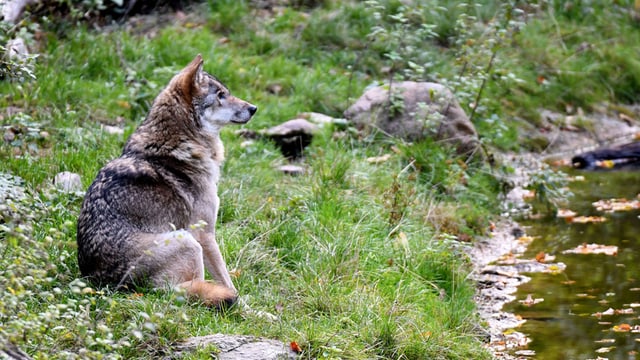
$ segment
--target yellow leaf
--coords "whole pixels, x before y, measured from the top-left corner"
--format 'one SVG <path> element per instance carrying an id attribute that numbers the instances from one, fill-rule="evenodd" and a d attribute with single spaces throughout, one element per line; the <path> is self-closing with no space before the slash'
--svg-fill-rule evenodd
<path id="1" fill-rule="evenodd" d="M 118 100 L 117 103 L 117 105 L 125 109 L 129 109 L 131 108 L 131 104 L 127 101 L 122 100 Z"/>

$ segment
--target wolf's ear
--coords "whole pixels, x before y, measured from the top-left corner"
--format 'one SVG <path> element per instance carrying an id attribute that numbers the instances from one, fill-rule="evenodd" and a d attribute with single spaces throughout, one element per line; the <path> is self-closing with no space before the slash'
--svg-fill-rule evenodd
<path id="1" fill-rule="evenodd" d="M 192 91 L 197 81 L 197 79 L 202 70 L 204 60 L 203 62 L 202 56 L 199 54 L 181 71 L 180 81 L 179 85 L 182 91 L 182 92 L 189 101 L 190 103 L 192 96 Z"/>

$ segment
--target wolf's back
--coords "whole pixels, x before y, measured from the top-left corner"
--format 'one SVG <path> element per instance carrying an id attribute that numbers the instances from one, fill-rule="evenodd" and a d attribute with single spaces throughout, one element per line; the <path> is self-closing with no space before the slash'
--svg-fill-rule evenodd
<path id="1" fill-rule="evenodd" d="M 78 262 L 82 275 L 90 277 L 101 283 L 117 283 L 125 274 L 129 265 L 129 260 L 124 255 L 128 253 L 128 242 L 133 232 L 130 226 L 122 221 L 121 217 L 113 207 L 115 201 L 123 195 L 117 188 L 118 174 L 111 174 L 103 169 L 99 173 L 85 195 L 77 225 Z"/>
<path id="2" fill-rule="evenodd" d="M 123 278 L 142 254 L 139 246 L 140 238 L 146 234 L 160 234 L 172 231 L 172 225 L 182 229 L 189 225 L 188 219 L 191 209 L 194 188 L 190 186 L 187 178 L 161 164 L 133 154 L 125 154 L 106 165 L 99 173 L 87 192 L 82 206 L 77 228 L 78 262 L 82 275 L 91 277 L 102 283 L 121 283 Z"/>

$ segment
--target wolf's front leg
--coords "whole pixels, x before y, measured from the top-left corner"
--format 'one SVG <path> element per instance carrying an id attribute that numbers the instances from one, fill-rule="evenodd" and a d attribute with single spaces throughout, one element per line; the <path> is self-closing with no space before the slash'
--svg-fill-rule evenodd
<path id="1" fill-rule="evenodd" d="M 216 282 L 236 291 L 236 289 L 232 282 L 224 259 L 221 253 L 214 234 L 202 231 L 199 235 L 200 239 L 200 243 L 203 249 L 203 255 L 204 265 Z"/>

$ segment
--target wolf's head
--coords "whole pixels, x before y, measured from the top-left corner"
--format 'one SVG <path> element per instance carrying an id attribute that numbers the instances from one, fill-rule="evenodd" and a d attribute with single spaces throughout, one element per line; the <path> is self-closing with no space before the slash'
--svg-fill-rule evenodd
<path id="1" fill-rule="evenodd" d="M 193 106 L 197 117 L 205 128 L 218 128 L 231 123 L 242 124 L 248 122 L 257 110 L 257 107 L 250 103 L 232 96 L 226 86 L 213 76 L 203 71 L 203 59 L 199 53 L 191 63 L 172 79 L 171 84 L 174 88 L 184 99 L 187 102 Z"/>

